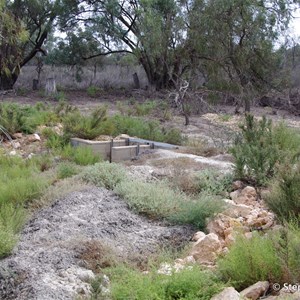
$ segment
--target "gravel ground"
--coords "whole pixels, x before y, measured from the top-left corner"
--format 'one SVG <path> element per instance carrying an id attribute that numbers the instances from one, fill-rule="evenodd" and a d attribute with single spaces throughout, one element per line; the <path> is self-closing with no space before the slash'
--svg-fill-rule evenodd
<path id="1" fill-rule="evenodd" d="M 135 214 L 129 210 L 124 202 L 108 190 L 96 188 L 90 188 L 79 192 L 74 192 L 56 202 L 51 206 L 40 211 L 32 218 L 24 228 L 19 242 L 12 256 L 0 261 L 0 299 L 41 300 L 60 300 L 77 299 L 78 295 L 88 296 L 90 289 L 89 280 L 93 278 L 93 273 L 84 268 L 78 257 L 78 251 L 87 241 L 96 240 L 109 244 L 118 253 L 125 255 L 146 255 L 157 250 L 160 245 L 178 245 L 189 240 L 193 232 L 191 228 L 180 226 L 173 226 L 151 221 Z"/>

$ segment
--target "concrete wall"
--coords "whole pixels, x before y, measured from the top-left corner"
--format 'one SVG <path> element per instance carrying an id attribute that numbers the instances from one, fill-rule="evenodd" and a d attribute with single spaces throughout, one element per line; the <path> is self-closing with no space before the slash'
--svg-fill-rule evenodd
<path id="1" fill-rule="evenodd" d="M 99 154 L 104 160 L 108 160 L 112 162 L 117 162 L 134 159 L 138 154 L 142 153 L 145 149 L 150 149 L 150 145 L 128 145 L 128 141 L 125 139 L 109 141 L 94 141 L 86 140 L 78 138 L 72 138 L 71 141 L 72 146 L 77 147 L 87 147 L 91 148 L 94 154 Z"/>
<path id="2" fill-rule="evenodd" d="M 87 147 L 91 148 L 94 154 L 98 154 L 105 160 L 110 160 L 111 158 L 111 146 L 116 147 L 125 146 L 127 142 L 126 142 L 125 138 L 124 140 L 113 140 L 113 145 L 111 145 L 111 141 L 93 141 L 76 138 L 72 138 L 71 140 L 71 144 L 75 147 L 79 146 L 83 147 Z"/>
<path id="3" fill-rule="evenodd" d="M 113 162 L 117 162 L 134 159 L 137 155 L 143 153 L 146 149 L 150 149 L 150 145 L 143 145 L 137 146 L 139 145 L 134 145 L 132 146 L 112 147 L 111 157 L 111 161 Z"/>

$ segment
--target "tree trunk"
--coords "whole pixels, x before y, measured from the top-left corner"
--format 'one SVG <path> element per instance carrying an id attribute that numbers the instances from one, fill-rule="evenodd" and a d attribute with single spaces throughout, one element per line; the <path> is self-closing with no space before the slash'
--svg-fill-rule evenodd
<path id="1" fill-rule="evenodd" d="M 56 82 L 54 78 L 47 78 L 46 82 L 45 91 L 46 95 L 49 96 L 57 93 L 56 84 Z"/>
<path id="2" fill-rule="evenodd" d="M 9 90 L 13 89 L 13 87 L 16 81 L 17 81 L 18 75 L 14 73 L 9 76 L 7 76 L 4 74 L 3 73 L 0 77 L 0 90 Z"/>

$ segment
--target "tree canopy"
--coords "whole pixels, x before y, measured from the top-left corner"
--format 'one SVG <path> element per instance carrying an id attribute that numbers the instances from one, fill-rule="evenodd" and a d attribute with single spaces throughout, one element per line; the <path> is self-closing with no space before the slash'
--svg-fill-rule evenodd
<path id="1" fill-rule="evenodd" d="M 294 9 L 299 6 L 299 0 L 106 0 L 41 0 L 14 0 L 6 3 L 6 10 L 27 30 L 29 38 L 19 46 L 21 67 L 25 64 L 38 52 L 42 51 L 44 43 L 50 31 L 62 31 L 66 34 L 51 52 L 51 61 L 73 64 L 107 54 L 124 53 L 134 55 L 145 71 L 150 85 L 158 89 L 174 87 L 181 79 L 190 80 L 196 72 L 201 72 L 205 79 L 205 87 L 217 90 L 230 90 L 244 100 L 248 107 L 250 96 L 256 91 L 263 91 L 269 88 L 277 88 L 280 81 L 271 76 L 280 66 L 281 53 L 275 49 L 288 26 Z M 14 69 L 9 67 L 11 74 Z"/>

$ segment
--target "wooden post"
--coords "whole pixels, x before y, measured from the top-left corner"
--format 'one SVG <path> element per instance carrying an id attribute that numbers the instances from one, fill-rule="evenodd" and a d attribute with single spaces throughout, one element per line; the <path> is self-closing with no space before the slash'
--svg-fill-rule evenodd
<path id="1" fill-rule="evenodd" d="M 33 79 L 33 84 L 32 89 L 34 90 L 38 90 L 39 82 L 39 80 L 37 79 Z"/>
<path id="2" fill-rule="evenodd" d="M 137 73 L 135 73 L 133 74 L 134 88 L 136 89 L 140 89 L 140 84 L 139 79 Z"/>
<path id="3" fill-rule="evenodd" d="M 46 95 L 52 95 L 57 93 L 56 84 L 55 79 L 53 78 L 47 78 L 46 82 L 45 91 Z"/>

